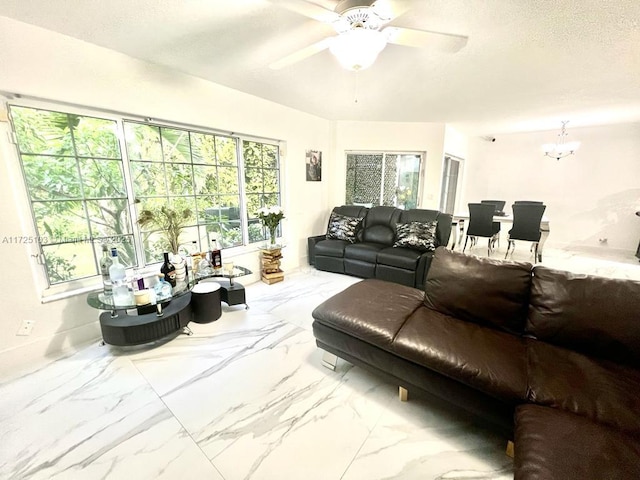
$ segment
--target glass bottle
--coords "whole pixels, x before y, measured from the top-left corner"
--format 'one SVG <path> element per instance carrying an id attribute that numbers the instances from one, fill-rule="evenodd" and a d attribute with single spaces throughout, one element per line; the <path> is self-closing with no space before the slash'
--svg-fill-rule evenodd
<path id="1" fill-rule="evenodd" d="M 145 289 L 144 280 L 139 268 L 135 267 L 133 271 L 133 283 L 132 281 L 133 290 L 136 291 L 144 290 Z"/>
<path id="2" fill-rule="evenodd" d="M 159 280 L 155 285 L 153 289 L 155 294 L 154 296 L 157 303 L 164 301 L 171 298 L 173 291 L 172 287 L 168 281 L 166 281 L 164 275 L 159 275 L 158 280 Z"/>
<path id="3" fill-rule="evenodd" d="M 186 280 L 188 284 L 189 271 L 191 270 L 191 275 L 195 280 L 195 271 L 197 270 L 197 266 L 194 261 L 194 257 L 198 252 L 198 244 L 196 240 L 194 240 L 190 243 L 185 246 L 187 254 L 185 258 L 187 263 L 186 268 Z"/>
<path id="4" fill-rule="evenodd" d="M 207 259 L 208 255 L 205 251 L 203 258 L 199 262 L 197 268 L 197 274 L 198 278 L 204 278 L 213 275 L 213 270 L 212 265 L 208 258 Z"/>
<path id="5" fill-rule="evenodd" d="M 114 305 L 124 306 L 132 304 L 126 280 L 126 271 L 124 265 L 120 264 L 118 256 L 117 250 L 114 246 L 111 251 L 112 260 L 112 264 L 109 268 L 109 275 L 112 285 L 112 292 Z"/>
<path id="6" fill-rule="evenodd" d="M 164 280 L 168 282 L 172 287 L 176 287 L 176 274 L 175 267 L 169 260 L 169 253 L 164 251 L 164 262 L 161 267 L 160 271 L 164 276 Z"/>
<path id="7" fill-rule="evenodd" d="M 113 262 L 112 261 L 107 244 L 102 244 L 102 257 L 100 261 L 100 268 L 103 285 L 103 293 L 106 300 L 110 300 L 112 297 L 112 283 L 109 274 L 109 269 Z"/>
<path id="8" fill-rule="evenodd" d="M 217 270 L 222 268 L 222 260 L 221 251 L 218 244 L 217 239 L 212 239 L 211 262 L 213 269 Z"/>

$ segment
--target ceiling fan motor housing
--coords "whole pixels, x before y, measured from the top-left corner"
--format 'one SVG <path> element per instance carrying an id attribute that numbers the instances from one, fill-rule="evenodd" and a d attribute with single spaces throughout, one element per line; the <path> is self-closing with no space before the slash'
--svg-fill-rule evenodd
<path id="1" fill-rule="evenodd" d="M 340 19 L 334 23 L 335 30 L 339 33 L 344 33 L 350 30 L 358 29 L 379 30 L 386 21 L 377 14 L 373 8 L 374 0 L 345 0 L 336 6 L 335 12 L 340 15 Z"/>
<path id="2" fill-rule="evenodd" d="M 340 15 L 342 15 L 346 12 L 351 9 L 362 8 L 368 8 L 372 6 L 375 2 L 375 0 L 343 0 L 336 5 L 334 11 Z"/>

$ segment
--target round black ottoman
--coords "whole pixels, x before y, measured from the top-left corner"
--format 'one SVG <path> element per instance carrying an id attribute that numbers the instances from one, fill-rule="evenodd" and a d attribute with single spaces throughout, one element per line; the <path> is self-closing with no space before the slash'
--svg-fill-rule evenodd
<path id="1" fill-rule="evenodd" d="M 212 322 L 220 318 L 222 313 L 221 304 L 221 295 L 220 284 L 213 282 L 201 282 L 194 286 L 192 290 L 191 304 L 193 315 L 193 322 L 202 324 Z"/>

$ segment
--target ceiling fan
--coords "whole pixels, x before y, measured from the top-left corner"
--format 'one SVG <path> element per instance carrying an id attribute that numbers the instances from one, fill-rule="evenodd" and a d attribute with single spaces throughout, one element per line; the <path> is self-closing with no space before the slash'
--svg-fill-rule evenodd
<path id="1" fill-rule="evenodd" d="M 418 48 L 434 46 L 449 52 L 456 52 L 466 45 L 468 37 L 461 35 L 393 26 L 386 26 L 401 14 L 392 0 L 340 0 L 332 10 L 308 0 L 270 0 L 279 6 L 332 26 L 337 35 L 328 37 L 294 52 L 270 64 L 271 69 L 281 69 L 328 49 L 333 53 L 344 68 L 356 71 L 367 68 L 374 63 L 378 55 L 388 43 Z"/>

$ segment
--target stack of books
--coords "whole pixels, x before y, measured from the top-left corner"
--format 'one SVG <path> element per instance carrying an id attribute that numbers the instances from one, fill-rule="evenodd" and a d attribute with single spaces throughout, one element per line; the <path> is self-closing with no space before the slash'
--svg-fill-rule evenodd
<path id="1" fill-rule="evenodd" d="M 261 252 L 261 261 L 262 265 L 261 274 L 262 281 L 268 284 L 273 284 L 284 280 L 284 273 L 280 268 L 281 260 L 282 256 L 281 252 L 281 248 L 274 248 L 272 249 L 263 249 Z"/>

